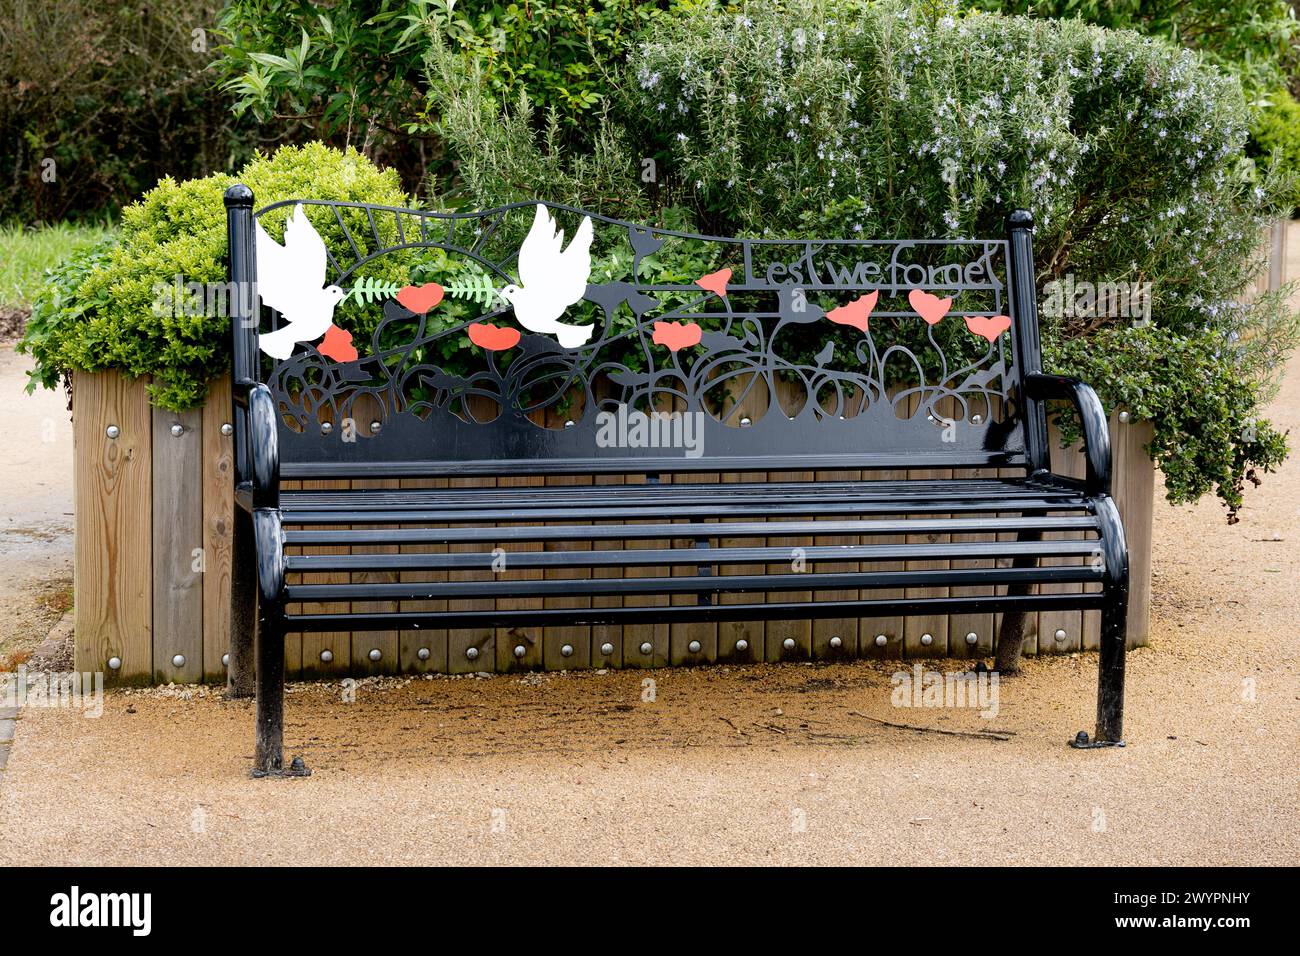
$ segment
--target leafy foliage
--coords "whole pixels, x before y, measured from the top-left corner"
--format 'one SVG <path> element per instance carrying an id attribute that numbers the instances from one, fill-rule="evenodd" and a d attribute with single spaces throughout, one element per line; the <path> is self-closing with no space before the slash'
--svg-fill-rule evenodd
<path id="1" fill-rule="evenodd" d="M 230 318 L 205 311 L 159 308 L 160 288 L 177 283 L 225 283 L 226 224 L 222 193 L 236 181 L 249 185 L 259 206 L 290 198 L 326 198 L 403 206 L 407 203 L 394 172 L 379 170 L 353 150 L 338 152 L 316 143 L 301 147 L 284 147 L 270 157 L 257 157 L 235 175 L 221 174 L 180 183 L 167 178 L 126 211 L 119 236 L 70 258 L 54 271 L 35 301 L 21 349 L 37 360 L 29 386 L 54 387 L 67 372 L 116 369 L 132 377 L 151 375 L 150 398 L 160 407 L 182 410 L 202 403 L 209 381 L 230 367 Z M 350 302 L 336 309 L 336 321 L 354 333 L 369 335 L 377 321 L 374 313 Z M 395 283 L 405 282 L 407 263 L 402 256 L 382 256 L 370 265 L 364 275 Z M 304 208 L 329 249 L 343 249 L 347 243 L 335 218 Z M 363 211 L 351 209 L 343 218 L 364 253 L 368 227 Z M 267 213 L 261 220 L 271 237 L 281 241 L 288 206 Z M 395 238 L 380 232 L 385 244 Z"/>
<path id="2" fill-rule="evenodd" d="M 1252 130 L 1253 152 L 1265 162 L 1274 162 L 1286 169 L 1300 171 L 1300 104 L 1286 89 L 1279 89 L 1271 95 L 1268 105 L 1259 110 Z M 1297 176 L 1297 188 L 1291 192 L 1289 202 L 1295 208 L 1300 208 L 1300 176 Z"/>
<path id="3" fill-rule="evenodd" d="M 254 139 L 252 124 L 232 119 L 205 72 L 215 53 L 215 39 L 206 33 L 220 4 L 212 0 L 144 0 L 129 4 L 110 4 L 81 0 L 0 0 L 0 165 L 6 172 L 0 184 L 0 221 L 53 222 L 67 217 L 100 219 L 154 184 L 164 173 L 196 177 L 251 156 Z"/>
<path id="4" fill-rule="evenodd" d="M 528 104 L 495 116 L 472 82 L 448 83 L 447 135 L 471 202 L 489 205 L 529 194 L 656 222 L 672 211 L 701 232 L 757 236 L 955 237 L 1001 235 L 1008 211 L 1021 206 L 1034 213 L 1039 274 L 1043 283 L 1069 275 L 1087 282 L 1152 283 L 1151 326 L 1085 311 L 1045 328 L 1047 354 L 1063 371 L 1088 373 L 1110 407 L 1142 398 L 1138 412 L 1157 423 L 1155 455 L 1166 473 L 1171 501 L 1192 500 L 1212 485 L 1234 507 L 1245 474 L 1280 462 L 1284 444 L 1261 418 L 1259 408 L 1297 337 L 1297 321 L 1280 295 L 1238 303 L 1261 264 L 1257 251 L 1262 228 L 1287 208 L 1295 180 L 1255 163 L 1245 153 L 1250 113 L 1237 80 L 1168 42 L 1084 24 L 982 14 L 954 15 L 952 5 L 793 0 L 746 5 L 740 13 L 697 11 L 688 21 L 651 24 L 622 74 L 590 153 L 568 156 L 527 115 Z M 454 71 L 434 48 L 429 67 L 450 78 Z M 1118 356 L 1112 365 L 1096 365 L 1109 350 Z M 646 182 L 640 157 L 658 173 Z"/>
<path id="5" fill-rule="evenodd" d="M 572 142 L 582 142 L 588 122 L 604 103 L 605 74 L 621 63 L 636 32 L 670 10 L 688 11 L 696 4 L 683 0 L 621 0 L 488 2 L 474 0 L 367 0 L 323 7 L 309 0 L 231 0 L 222 12 L 219 25 L 227 40 L 216 68 L 226 90 L 235 96 L 236 113 L 251 112 L 263 125 L 280 126 L 291 133 L 303 126 L 331 144 L 357 146 L 364 155 L 395 165 L 414 183 L 431 168 L 443 174 L 450 172 L 438 158 L 440 144 L 432 133 L 441 116 L 444 91 L 422 68 L 431 42 L 448 43 L 478 74 L 486 95 L 500 104 L 523 92 L 556 115 Z"/>

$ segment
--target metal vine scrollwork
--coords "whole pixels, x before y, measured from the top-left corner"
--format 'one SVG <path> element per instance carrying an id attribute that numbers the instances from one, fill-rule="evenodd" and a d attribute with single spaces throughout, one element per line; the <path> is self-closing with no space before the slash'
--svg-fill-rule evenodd
<path id="1" fill-rule="evenodd" d="M 1003 240 L 911 241 L 737 239 L 689 234 L 599 216 L 569 207 L 543 203 L 546 215 L 579 241 L 584 218 L 593 225 L 590 279 L 557 328 L 588 341 L 566 349 L 557 336 L 523 327 L 508 296 L 521 283 L 520 248 L 543 216 L 534 202 L 475 213 L 440 213 L 356 204 L 302 202 L 332 239 L 328 281 L 348 291 L 335 321 L 353 333 L 356 360 L 337 362 L 309 343 L 263 371 L 288 432 L 313 436 L 322 422 L 359 421 L 371 454 L 396 458 L 370 439 L 397 431 L 406 443 L 425 435 L 434 455 L 452 458 L 569 452 L 600 454 L 590 437 L 603 411 L 700 412 L 731 453 L 759 453 L 779 440 L 781 449 L 814 453 L 846 445 L 871 450 L 912 447 L 902 429 L 965 427 L 956 444 L 968 448 L 1008 448 L 1017 441 L 1007 425 L 1015 378 L 1006 284 L 1006 245 Z M 277 329 L 279 314 L 267 309 L 265 328 Z M 263 218 L 289 204 L 280 202 L 257 213 Z"/>

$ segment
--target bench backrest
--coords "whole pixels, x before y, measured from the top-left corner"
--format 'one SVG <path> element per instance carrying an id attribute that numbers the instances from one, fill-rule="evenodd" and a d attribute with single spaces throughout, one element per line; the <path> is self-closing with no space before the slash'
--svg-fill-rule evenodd
<path id="1" fill-rule="evenodd" d="M 280 201 L 254 212 L 251 192 L 236 186 L 227 193 L 232 288 L 257 287 L 262 301 L 234 295 L 234 381 L 266 383 L 277 405 L 283 474 L 325 476 L 708 471 L 712 472 L 1030 466 L 1044 454 L 1043 408 L 1019 400 L 1022 376 L 1040 367 L 1029 215 L 1012 214 L 1006 238 L 984 240 L 744 239 L 697 235 L 618 220 L 562 205 L 528 202 L 473 213 L 447 213 L 321 200 Z M 317 267 L 319 235 L 325 238 L 324 272 Z"/>

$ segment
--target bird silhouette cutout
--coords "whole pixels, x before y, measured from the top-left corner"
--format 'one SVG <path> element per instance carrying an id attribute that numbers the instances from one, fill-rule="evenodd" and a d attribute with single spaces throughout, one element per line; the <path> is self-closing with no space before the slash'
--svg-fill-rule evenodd
<path id="1" fill-rule="evenodd" d="M 501 290 L 500 296 L 511 304 L 518 323 L 531 332 L 555 335 L 560 345 L 568 349 L 576 348 L 589 341 L 595 329 L 594 325 L 579 326 L 561 323 L 557 320 L 571 306 L 583 298 L 591 271 L 590 248 L 593 236 L 591 219 L 584 216 L 567 248 L 563 248 L 564 232 L 558 229 L 546 206 L 538 202 L 533 224 L 520 249 L 518 260 L 519 284 L 508 285 Z"/>
<path id="2" fill-rule="evenodd" d="M 287 323 L 277 330 L 259 335 L 259 349 L 274 358 L 284 360 L 290 357 L 297 342 L 311 341 L 323 336 L 332 327 L 334 309 L 346 294 L 337 285 L 325 285 L 327 255 L 324 242 L 306 217 L 301 204 L 297 204 L 286 224 L 283 246 L 271 239 L 260 223 L 256 223 L 255 248 L 258 281 L 257 290 L 262 303 L 280 313 Z"/>

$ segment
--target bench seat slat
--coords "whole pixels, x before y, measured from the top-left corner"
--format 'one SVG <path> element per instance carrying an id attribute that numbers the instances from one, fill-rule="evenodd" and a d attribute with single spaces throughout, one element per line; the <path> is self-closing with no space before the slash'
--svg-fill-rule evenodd
<path id="1" fill-rule="evenodd" d="M 1098 543 L 1086 540 L 1004 541 L 992 540 L 956 543 L 917 543 L 807 546 L 801 549 L 802 558 L 811 563 L 821 562 L 996 558 L 1090 557 L 1095 551 Z M 538 568 L 609 567 L 739 564 L 787 564 L 791 559 L 790 547 L 719 548 L 690 548 L 560 551 L 523 551 L 507 555 L 510 569 Z M 374 554 L 322 554 L 290 555 L 285 558 L 287 571 L 309 573 L 334 570 L 491 570 L 498 556 L 490 551 L 481 552 Z M 718 530 L 728 531 L 729 525 Z"/>
<path id="2" fill-rule="evenodd" d="M 858 500 L 862 501 L 912 499 L 925 502 L 941 494 L 944 498 L 983 497 L 1009 498 L 1024 497 L 1083 500 L 1077 490 L 1012 479 L 926 480 L 922 479 L 905 481 L 728 483 L 657 484 L 653 483 L 594 486 L 546 486 L 531 488 L 527 497 L 522 499 L 517 488 L 402 489 L 400 494 L 388 491 L 340 489 L 282 493 L 283 507 L 308 507 L 316 510 L 335 507 L 480 507 L 489 502 L 506 502 L 520 506 L 552 504 L 579 497 L 580 487 L 589 493 L 580 495 L 583 500 L 617 503 L 643 503 L 663 500 L 707 502 L 723 498 L 740 501 L 774 501 L 805 497 L 827 500 Z"/>
<path id="3" fill-rule="evenodd" d="M 715 522 L 686 522 L 675 524 L 535 525 L 488 528 L 440 527 L 435 528 L 292 530 L 285 533 L 285 545 L 439 544 L 490 541 L 574 541 L 670 538 L 710 538 L 722 533 L 728 538 L 747 537 L 860 534 L 864 535 L 1091 531 L 1097 528 L 1096 520 L 1090 516 L 1072 517 L 997 517 L 938 519 L 736 522 L 721 527 Z M 605 517 L 597 511 L 589 516 L 594 520 Z"/>
<path id="4" fill-rule="evenodd" d="M 943 585 L 964 586 L 1027 583 L 1051 584 L 1101 582 L 1102 571 L 1087 565 L 1031 568 L 989 568 L 810 574 L 783 574 L 716 576 L 648 577 L 628 579 L 588 578 L 501 580 L 482 582 L 404 582 L 392 584 L 289 585 L 285 600 L 291 603 L 354 600 L 437 600 L 460 598 L 602 595 L 616 594 L 637 595 L 697 593 L 713 594 L 797 590 L 815 584 L 818 589 L 884 589 Z"/>
<path id="5" fill-rule="evenodd" d="M 896 514 L 902 509 L 909 514 L 994 513 L 1012 510 L 1025 514 L 1065 511 L 1090 511 L 1088 504 L 1046 499 L 1018 499 L 1010 509 L 1007 499 L 980 498 L 949 502 L 936 501 L 899 503 L 887 500 L 868 502 L 824 502 L 808 498 L 803 500 L 772 503 L 739 503 L 717 502 L 705 504 L 659 503 L 637 507 L 592 506 L 518 508 L 427 510 L 297 510 L 291 506 L 284 514 L 284 523 L 291 525 L 346 524 L 351 523 L 435 524 L 524 521 L 643 520 L 658 518 L 739 517 Z"/>
<path id="6" fill-rule="evenodd" d="M 974 614 L 1021 609 L 1028 611 L 1071 609 L 1102 609 L 1106 595 L 1100 593 L 1031 595 L 994 595 L 960 598 L 909 598 L 878 600 L 721 604 L 696 604 L 578 608 L 557 608 L 438 613 L 420 612 L 288 615 L 285 629 L 290 633 L 345 630 L 358 631 L 409 629 L 416 630 L 604 625 L 632 625 L 654 623 L 745 621 L 760 618 L 768 620 L 800 620 L 834 618 L 866 618 L 934 614 Z"/>

